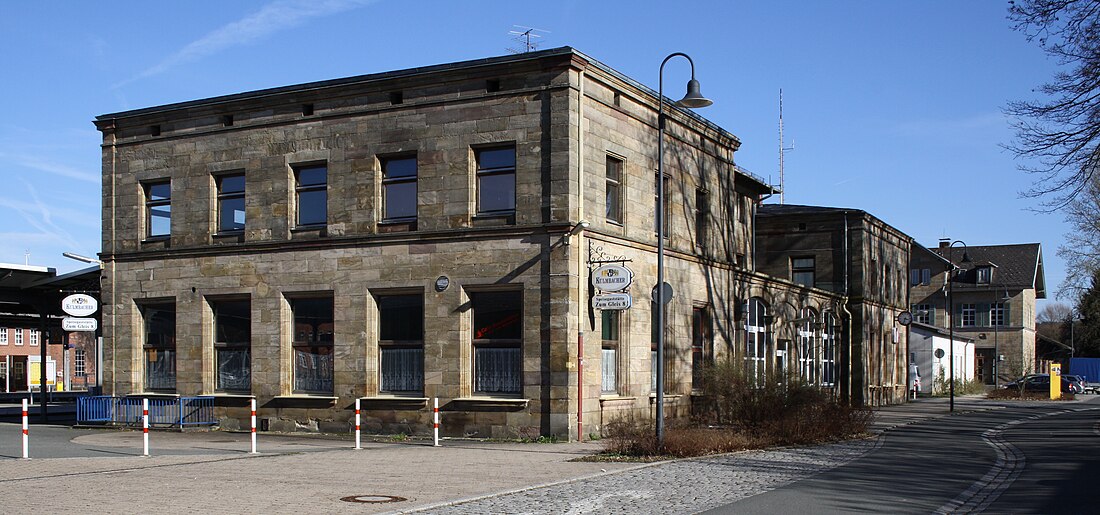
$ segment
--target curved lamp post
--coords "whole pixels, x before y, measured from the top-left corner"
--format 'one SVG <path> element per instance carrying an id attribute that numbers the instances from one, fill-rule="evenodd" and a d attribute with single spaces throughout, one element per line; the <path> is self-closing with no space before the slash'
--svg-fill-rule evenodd
<path id="1" fill-rule="evenodd" d="M 948 280 L 948 303 L 949 337 L 949 374 L 950 390 L 949 411 L 953 413 L 954 409 L 955 386 L 954 379 L 954 327 L 956 323 L 954 306 L 953 287 L 956 272 L 959 268 L 954 263 L 953 259 L 951 259 L 953 247 L 957 244 L 961 244 L 963 248 L 963 256 L 960 263 L 964 264 L 971 263 L 967 250 L 967 245 L 961 241 L 957 240 L 951 242 L 947 248 L 948 256 L 948 260 L 951 264 Z"/>
<path id="2" fill-rule="evenodd" d="M 665 124 L 663 86 L 663 70 L 666 63 L 674 57 L 680 56 L 686 59 L 691 66 L 691 78 L 687 84 L 687 91 L 684 97 L 672 105 L 687 108 L 700 108 L 709 106 L 714 102 L 700 95 L 700 86 L 694 75 L 694 63 L 687 54 L 677 52 L 669 55 L 662 61 L 659 71 L 658 152 L 657 201 L 657 230 L 658 250 L 657 255 L 658 273 L 655 299 L 658 321 L 656 392 L 656 438 L 659 447 L 663 446 L 664 428 L 664 349 L 666 320 L 664 283 L 665 219 L 664 198 L 663 143 L 665 132 Z"/>

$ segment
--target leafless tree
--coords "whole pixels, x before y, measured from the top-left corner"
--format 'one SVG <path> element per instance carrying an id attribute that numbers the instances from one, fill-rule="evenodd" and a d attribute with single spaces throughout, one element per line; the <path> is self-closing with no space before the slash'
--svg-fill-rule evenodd
<path id="1" fill-rule="evenodd" d="M 1015 118 L 1016 141 L 1008 148 L 1027 161 L 1022 167 L 1036 176 L 1035 184 L 1024 195 L 1042 199 L 1042 205 L 1051 211 L 1065 208 L 1088 186 L 1100 162 L 1100 29 L 1100 3 L 1093 0 L 1018 0 L 1010 3 L 1009 19 L 1015 23 L 1014 27 L 1058 61 L 1062 68 L 1052 79 L 1038 88 L 1044 99 L 1012 102 L 1005 111 Z"/>

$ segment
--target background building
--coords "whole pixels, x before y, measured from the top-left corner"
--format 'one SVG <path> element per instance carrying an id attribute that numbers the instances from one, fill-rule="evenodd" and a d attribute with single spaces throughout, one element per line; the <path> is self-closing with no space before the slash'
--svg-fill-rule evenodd
<path id="1" fill-rule="evenodd" d="M 862 210 L 812 206 L 765 204 L 758 209 L 755 245 L 758 267 L 762 273 L 785 278 L 806 288 L 825 290 L 841 296 L 842 302 L 835 310 L 841 323 L 839 353 L 841 376 L 847 378 L 840 391 L 842 396 L 857 405 L 878 405 L 905 402 L 906 396 L 908 335 L 904 327 L 897 323 L 897 315 L 908 307 L 905 277 L 912 239 L 901 232 Z"/>
<path id="2" fill-rule="evenodd" d="M 955 334 L 975 340 L 975 376 L 988 385 L 999 384 L 1037 370 L 1036 353 L 1035 308 L 1036 300 L 1047 298 L 1041 248 L 1038 243 L 982 246 L 952 247 L 945 241 L 932 251 L 939 257 L 917 254 L 913 260 L 910 274 L 912 311 L 920 322 L 946 328 L 948 322 L 953 323 Z M 947 319 L 947 278 L 951 262 L 958 270 L 953 287 L 955 311 L 953 317 Z M 996 362 L 999 378 L 995 379 L 994 368 Z M 964 252 L 970 261 L 963 262 Z M 1004 360 L 995 361 L 999 354 Z"/>

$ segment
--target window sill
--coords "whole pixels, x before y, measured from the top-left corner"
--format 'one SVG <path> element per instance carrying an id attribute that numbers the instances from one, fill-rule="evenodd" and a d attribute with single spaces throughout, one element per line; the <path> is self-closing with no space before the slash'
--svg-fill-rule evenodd
<path id="1" fill-rule="evenodd" d="M 320 395 L 296 394 L 287 396 L 275 396 L 267 406 L 279 408 L 329 408 L 335 405 L 339 397 Z"/>
<path id="2" fill-rule="evenodd" d="M 524 398 L 506 397 L 477 397 L 457 398 L 448 403 L 448 411 L 519 411 L 527 408 L 529 399 Z"/>
<path id="3" fill-rule="evenodd" d="M 323 225 L 313 225 L 297 226 L 290 229 L 292 238 L 300 238 L 304 239 L 315 238 L 320 238 L 327 237 L 327 225 L 321 224 Z"/>
<path id="4" fill-rule="evenodd" d="M 240 242 L 244 242 L 244 231 L 233 231 L 229 232 L 224 232 L 213 234 L 212 238 L 215 243 Z"/>
<path id="5" fill-rule="evenodd" d="M 666 393 L 664 396 L 664 401 L 667 405 L 669 402 L 678 401 L 684 395 L 680 394 L 670 394 Z M 650 403 L 653 404 L 656 402 L 656 393 L 650 393 L 648 396 Z"/>
<path id="6" fill-rule="evenodd" d="M 381 394 L 377 396 L 359 398 L 362 409 L 375 410 L 389 409 L 398 410 L 418 410 L 422 409 L 428 405 L 429 399 L 425 397 L 413 396 L 405 396 Z"/>
<path id="7" fill-rule="evenodd" d="M 143 239 L 140 243 L 143 248 L 155 248 L 164 249 L 170 247 L 170 236 L 154 236 Z"/>
<path id="8" fill-rule="evenodd" d="M 377 232 L 382 233 L 406 232 L 417 231 L 417 219 L 407 219 L 405 220 L 384 220 L 377 223 Z"/>
<path id="9" fill-rule="evenodd" d="M 245 394 L 238 394 L 222 392 L 218 392 L 207 396 L 213 397 L 215 407 L 246 407 L 250 405 L 250 401 L 255 399 L 255 395 Z"/>
<path id="10" fill-rule="evenodd" d="M 473 216 L 471 220 L 473 227 L 486 227 L 510 225 L 515 225 L 516 221 L 515 212 L 508 212 L 510 213 L 488 214 L 477 214 Z"/>
<path id="11" fill-rule="evenodd" d="M 637 398 L 633 396 L 621 396 L 614 394 L 609 394 L 604 396 L 599 399 L 600 405 L 611 404 L 630 404 L 634 402 Z"/>

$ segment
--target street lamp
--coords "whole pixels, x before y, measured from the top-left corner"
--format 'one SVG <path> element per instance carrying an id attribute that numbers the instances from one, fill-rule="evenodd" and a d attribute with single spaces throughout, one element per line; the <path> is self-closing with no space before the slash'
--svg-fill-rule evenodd
<path id="1" fill-rule="evenodd" d="M 964 242 L 956 240 L 951 242 L 948 246 L 948 260 L 951 265 L 948 280 L 948 301 L 949 339 L 949 374 L 950 390 L 949 411 L 953 413 L 954 409 L 955 383 L 954 382 L 954 366 L 955 360 L 954 351 L 954 328 L 956 321 L 954 318 L 954 307 L 953 288 L 955 272 L 959 268 L 954 263 L 951 250 L 955 244 L 961 244 L 964 250 L 964 252 L 961 263 L 966 264 L 971 262 L 967 250 L 967 246 Z"/>
<path id="2" fill-rule="evenodd" d="M 701 95 L 699 82 L 695 78 L 693 60 L 686 54 L 677 52 L 669 55 L 663 60 L 659 69 L 658 156 L 657 193 L 657 238 L 658 242 L 657 261 L 658 268 L 655 300 L 656 304 L 658 326 L 656 376 L 656 436 L 658 447 L 663 446 L 664 426 L 664 351 L 666 320 L 665 314 L 664 261 L 665 216 L 664 201 L 663 142 L 665 133 L 665 123 L 663 87 L 663 70 L 666 63 L 675 56 L 686 58 L 691 66 L 691 78 L 688 82 L 686 95 L 673 105 L 686 108 L 700 108 L 710 106 L 713 102 Z"/>

